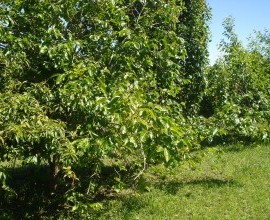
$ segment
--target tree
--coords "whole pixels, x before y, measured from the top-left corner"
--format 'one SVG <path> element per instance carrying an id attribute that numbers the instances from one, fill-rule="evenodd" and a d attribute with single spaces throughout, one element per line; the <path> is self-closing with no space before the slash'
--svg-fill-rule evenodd
<path id="1" fill-rule="evenodd" d="M 205 81 L 205 68 L 208 62 L 208 52 L 207 48 L 209 40 L 209 27 L 208 25 L 211 18 L 210 10 L 205 0 L 191 1 L 193 0 L 183 0 L 183 12 L 179 18 L 179 26 L 180 26 L 178 34 L 185 40 L 186 58 L 183 63 L 184 71 L 183 79 L 186 79 L 181 94 L 178 98 L 182 101 L 185 100 L 186 104 L 185 110 L 186 114 L 191 115 L 198 112 L 200 103 L 206 86 Z"/>
<path id="2" fill-rule="evenodd" d="M 94 167 L 91 172 L 98 172 L 105 158 L 120 159 L 125 165 L 131 164 L 143 171 L 147 164 L 163 162 L 174 163 L 186 157 L 193 148 L 198 146 L 196 135 L 187 120 L 183 117 L 181 101 L 178 97 L 187 80 L 192 80 L 187 84 L 192 86 L 193 72 L 197 86 L 188 88 L 184 101 L 194 97 L 189 94 L 200 93 L 199 85 L 203 67 L 205 63 L 206 29 L 205 21 L 208 20 L 205 1 L 187 4 L 179 0 L 169 1 L 136 1 L 132 0 L 118 1 L 53 1 L 31 0 L 15 1 L 3 1 L 0 6 L 0 77 L 1 81 L 0 94 L 0 145 L 2 161 L 15 156 L 26 159 L 38 162 L 44 161 L 50 165 L 53 184 L 55 188 L 57 177 L 61 175 L 77 181 L 77 177 L 72 168 L 77 166 Z"/>
<path id="3" fill-rule="evenodd" d="M 267 41 L 261 41 L 259 35 L 255 40 L 251 41 L 249 46 L 246 49 L 239 40 L 235 32 L 234 21 L 232 17 L 228 17 L 224 21 L 223 25 L 225 30 L 224 33 L 225 39 L 221 40 L 220 48 L 224 54 L 209 70 L 207 76 L 208 85 L 205 92 L 206 96 L 203 100 L 207 100 L 211 109 L 211 119 L 215 137 L 218 139 L 229 141 L 241 140 L 248 141 L 259 141 L 267 139 L 269 135 L 269 112 L 267 109 L 269 97 L 268 87 L 269 81 L 267 55 L 262 48 L 266 48 Z M 205 104 L 202 108 L 202 112 L 209 112 Z"/>

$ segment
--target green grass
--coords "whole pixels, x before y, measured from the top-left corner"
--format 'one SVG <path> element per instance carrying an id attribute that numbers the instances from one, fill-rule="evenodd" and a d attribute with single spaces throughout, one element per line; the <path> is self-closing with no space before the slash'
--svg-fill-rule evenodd
<path id="1" fill-rule="evenodd" d="M 145 219 L 149 220 L 168 219 L 270 219 L 270 147 L 259 145 L 245 148 L 235 146 L 227 148 L 226 152 L 220 155 L 207 155 L 195 170 L 188 167 L 189 166 L 179 168 L 171 175 L 167 175 L 163 181 L 159 180 L 149 173 L 144 176 L 146 176 L 142 185 L 149 191 L 147 192 L 133 193 L 133 195 L 128 195 L 122 196 L 117 199 L 106 201 L 104 204 L 104 209 L 91 217 L 94 219 Z"/>
<path id="2" fill-rule="evenodd" d="M 17 182 L 11 185 L 21 192 L 11 203 L 0 198 L 0 219 L 105 219 L 125 220 L 131 219 L 152 220 L 195 219 L 270 219 L 270 146 L 262 145 L 242 146 L 244 145 L 232 145 L 223 147 L 224 153 L 217 154 L 213 153 L 207 155 L 203 158 L 202 162 L 193 167 L 186 164 L 171 171 L 167 171 L 161 166 L 153 168 L 145 173 L 139 182 L 136 188 L 131 189 L 127 189 L 113 197 L 104 197 L 98 201 L 103 206 L 96 206 L 100 209 L 90 208 L 86 210 L 78 216 L 60 209 L 56 210 L 57 203 L 46 189 L 46 179 L 48 179 L 48 175 L 42 171 L 44 175 L 42 179 L 38 170 L 30 169 L 17 168 L 15 175 Z M 56 212 L 58 217 L 55 216 Z"/>

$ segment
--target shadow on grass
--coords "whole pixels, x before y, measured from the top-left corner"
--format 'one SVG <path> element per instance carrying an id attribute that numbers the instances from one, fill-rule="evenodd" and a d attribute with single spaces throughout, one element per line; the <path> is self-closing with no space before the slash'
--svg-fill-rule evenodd
<path id="1" fill-rule="evenodd" d="M 56 219 L 60 215 L 65 214 L 64 204 L 65 202 L 63 197 L 64 191 L 62 193 L 58 191 L 53 194 L 50 187 L 50 172 L 49 167 L 45 166 L 40 167 L 34 166 L 29 166 L 25 167 L 20 167 L 7 170 L 6 171 L 9 175 L 8 185 L 17 193 L 10 196 L 5 196 L 0 190 L 0 220 L 11 219 Z M 121 214 L 121 218 L 124 219 L 128 218 L 130 212 L 139 210 L 147 205 L 143 199 L 141 194 L 135 194 L 129 193 L 119 194 L 115 193 L 111 198 L 109 195 L 111 191 L 104 191 L 101 197 L 98 193 L 93 198 L 92 202 L 101 202 L 108 208 L 90 213 L 94 220 L 107 215 L 110 220 L 110 208 L 111 204 L 117 204 L 117 209 Z M 177 193 L 182 188 L 189 185 L 199 185 L 203 187 L 209 188 L 229 186 L 230 187 L 239 187 L 240 185 L 235 181 L 231 179 L 208 177 L 204 177 L 191 180 L 162 180 L 150 185 L 167 193 L 173 195 Z M 106 169 L 102 173 L 97 182 L 99 188 L 109 189 L 115 183 L 112 174 L 113 169 Z M 85 185 L 89 184 L 89 179 L 85 178 L 85 180 L 80 184 Z M 85 193 L 85 186 L 82 186 L 82 193 Z M 81 173 L 86 177 L 87 171 Z M 116 208 L 112 207 L 112 208 L 115 212 Z M 90 200 L 85 202 L 91 202 Z"/>
<path id="2" fill-rule="evenodd" d="M 185 186 L 192 185 L 199 185 L 206 188 L 218 188 L 227 186 L 232 187 L 241 187 L 241 185 L 237 182 L 231 179 L 221 179 L 209 177 L 205 177 L 207 178 L 198 179 L 187 181 L 174 181 L 174 180 L 166 182 L 160 183 L 158 183 L 155 187 L 161 190 L 163 190 L 170 194 L 175 195 L 179 190 Z"/>
<path id="3" fill-rule="evenodd" d="M 239 144 L 240 143 L 236 144 L 227 145 L 223 147 L 222 148 L 224 152 L 240 152 L 248 149 L 252 149 L 258 146 L 258 144 L 252 143 L 245 143 Z"/>
<path id="4" fill-rule="evenodd" d="M 104 209 L 97 211 L 92 213 L 91 218 L 92 219 L 130 219 L 130 213 L 138 211 L 148 205 L 139 195 L 123 195 L 118 197 L 114 198 L 114 203 L 109 204 L 109 200 L 108 199 L 105 203 Z"/>
<path id="5" fill-rule="evenodd" d="M 104 219 L 110 219 L 110 214 L 115 217 L 115 212 L 119 213 L 122 215 L 113 218 L 126 219 L 130 219 L 130 213 L 139 212 L 139 210 L 149 205 L 143 198 L 144 194 L 147 193 L 142 187 L 141 194 L 137 195 L 131 195 L 121 196 L 115 199 L 117 206 L 116 208 L 113 202 L 111 205 L 114 213 L 110 213 L 110 204 L 108 209 L 104 209 L 100 211 L 95 214 L 93 219 L 97 219 L 101 217 Z M 154 188 L 164 191 L 168 196 L 177 194 L 179 190 L 184 187 L 190 185 L 192 186 L 199 185 L 206 188 L 216 188 L 228 186 L 231 187 L 241 187 L 240 184 L 233 180 L 229 179 L 221 179 L 208 177 L 208 178 L 192 180 L 188 181 L 174 181 L 176 180 L 168 181 L 160 181 L 154 184 Z M 188 192 L 182 195 L 183 196 L 188 197 L 192 196 L 192 192 Z"/>

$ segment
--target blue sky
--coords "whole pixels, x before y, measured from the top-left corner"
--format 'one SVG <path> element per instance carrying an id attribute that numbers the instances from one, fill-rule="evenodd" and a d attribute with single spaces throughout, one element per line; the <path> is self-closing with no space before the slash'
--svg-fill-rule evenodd
<path id="1" fill-rule="evenodd" d="M 212 20 L 210 26 L 212 37 L 212 42 L 209 44 L 210 62 L 212 65 L 216 59 L 219 55 L 218 47 L 217 46 L 223 37 L 224 38 L 222 34 L 224 30 L 222 26 L 222 23 L 225 17 L 232 16 L 235 20 L 235 29 L 238 36 L 241 41 L 245 44 L 247 43 L 247 39 L 255 30 L 262 31 L 266 29 L 270 30 L 270 0 L 207 0 L 208 4 L 212 9 Z"/>

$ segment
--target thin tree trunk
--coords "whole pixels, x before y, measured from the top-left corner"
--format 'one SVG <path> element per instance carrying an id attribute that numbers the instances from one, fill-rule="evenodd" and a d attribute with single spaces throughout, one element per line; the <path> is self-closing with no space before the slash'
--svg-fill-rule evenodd
<path id="1" fill-rule="evenodd" d="M 53 155 L 52 159 L 49 160 L 50 169 L 51 173 L 51 188 L 52 190 L 56 190 L 57 186 L 58 175 L 61 169 L 60 162 L 60 155 L 58 154 L 54 154 L 56 155 Z"/>

